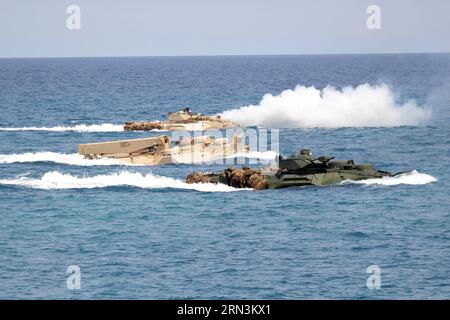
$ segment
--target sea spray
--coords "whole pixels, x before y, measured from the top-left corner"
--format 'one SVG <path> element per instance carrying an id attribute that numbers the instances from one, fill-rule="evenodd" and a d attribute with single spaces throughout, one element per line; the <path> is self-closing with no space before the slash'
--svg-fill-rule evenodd
<path id="1" fill-rule="evenodd" d="M 24 163 L 43 162 L 48 162 L 78 166 L 98 166 L 121 165 L 136 165 L 134 164 L 126 163 L 116 159 L 110 159 L 106 158 L 98 159 L 92 159 L 94 160 L 87 159 L 82 155 L 76 153 L 70 154 L 59 153 L 53 152 L 44 151 L 42 152 L 31 153 L 13 154 L 0 154 L 0 164 Z"/>
<path id="2" fill-rule="evenodd" d="M 65 173 L 61 173 L 56 171 L 46 173 L 39 179 L 21 176 L 14 179 L 0 179 L 0 185 L 9 185 L 22 186 L 37 189 L 51 190 L 66 189 L 84 189 L 101 188 L 121 186 L 128 186 L 149 189 L 164 189 L 168 188 L 175 189 L 183 189 L 194 190 L 204 192 L 226 192 L 243 190 L 245 189 L 238 189 L 222 184 L 212 184 L 206 183 L 192 184 L 188 184 L 182 180 L 156 175 L 150 173 L 146 174 L 135 172 L 124 171 L 93 176 L 84 176 L 80 177 Z"/>
<path id="3" fill-rule="evenodd" d="M 119 132 L 124 131 L 123 125 L 105 123 L 103 124 L 93 124 L 89 125 L 85 124 L 81 124 L 73 126 L 60 126 L 62 125 L 51 127 L 1 127 L 0 131 L 39 131 L 62 132 L 68 131 L 77 132 Z"/>
<path id="4" fill-rule="evenodd" d="M 312 87 L 307 87 L 299 85 L 292 90 L 285 90 L 278 95 L 265 94 L 258 105 L 250 105 L 228 110 L 220 115 L 245 126 L 258 126 L 274 128 L 306 128 L 321 127 L 325 128 L 348 127 L 388 127 L 408 125 L 419 125 L 424 123 L 431 117 L 431 109 L 420 107 L 412 100 L 402 103 L 398 103 L 392 90 L 385 84 L 375 85 L 364 84 L 354 87 L 349 86 L 339 90 L 329 85 L 321 90 Z"/>
<path id="5" fill-rule="evenodd" d="M 77 166 L 144 166 L 141 164 L 134 164 L 116 159 L 105 158 L 97 159 L 87 159 L 82 155 L 75 153 L 69 154 L 45 151 L 41 151 L 43 152 L 15 154 L 0 154 L 0 164 L 26 163 L 43 162 L 47 162 Z M 275 160 L 277 153 L 270 151 L 263 152 L 251 151 L 247 153 L 240 153 L 227 155 L 225 159 L 239 158 L 256 159 L 262 161 L 271 161 Z M 224 159 L 222 156 L 212 160 L 212 162 Z M 205 164 L 205 161 L 199 161 L 194 164 Z"/>
<path id="6" fill-rule="evenodd" d="M 438 181 L 435 177 L 427 174 L 421 173 L 415 170 L 412 171 L 405 173 L 390 177 L 384 177 L 377 179 L 369 179 L 365 180 L 355 181 L 348 180 L 343 182 L 344 184 L 347 183 L 369 185 L 392 186 L 403 184 L 412 185 L 423 185 Z"/>

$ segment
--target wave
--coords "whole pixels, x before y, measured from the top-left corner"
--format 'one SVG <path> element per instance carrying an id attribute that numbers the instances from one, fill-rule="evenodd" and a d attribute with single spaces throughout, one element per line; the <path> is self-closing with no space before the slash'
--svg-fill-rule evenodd
<path id="1" fill-rule="evenodd" d="M 0 185 L 9 185 L 22 186 L 37 189 L 51 190 L 68 189 L 83 189 L 102 188 L 118 186 L 129 186 L 147 189 L 164 189 L 168 188 L 194 190 L 204 192 L 225 192 L 238 191 L 247 189 L 238 189 L 222 184 L 212 184 L 208 183 L 188 184 L 182 180 L 151 174 L 143 174 L 136 172 L 122 171 L 117 173 L 113 173 L 88 177 L 86 176 L 82 177 L 74 176 L 70 174 L 61 173 L 57 171 L 52 171 L 44 174 L 41 179 L 36 179 L 22 176 L 12 179 L 0 179 Z"/>
<path id="2" fill-rule="evenodd" d="M 85 124 L 81 124 L 73 126 L 65 126 L 43 127 L 15 127 L 17 128 L 12 127 L 10 128 L 6 127 L 0 128 L 0 131 L 39 131 L 62 132 L 66 131 L 81 132 L 119 132 L 124 131 L 123 125 L 105 123 L 103 124 L 95 124 L 89 125 Z"/>
<path id="3" fill-rule="evenodd" d="M 36 153 L 10 154 L 0 154 L 0 164 L 22 163 L 39 162 L 51 162 L 55 163 L 79 166 L 101 166 L 124 165 L 137 166 L 136 164 L 132 164 L 119 161 L 121 160 L 111 159 L 105 158 L 92 160 L 86 159 L 81 155 L 76 153 L 72 154 L 68 154 L 51 152 L 38 152 Z"/>
<path id="4" fill-rule="evenodd" d="M 285 90 L 278 95 L 265 94 L 258 105 L 250 105 L 228 110 L 220 114 L 223 117 L 234 121 L 244 126 L 259 126 L 273 128 L 308 128 L 321 127 L 326 128 L 349 127 L 388 127 L 408 125 L 419 125 L 428 121 L 431 115 L 431 109 L 424 108 L 417 105 L 415 101 L 411 100 L 402 104 L 397 103 L 393 91 L 385 84 L 377 85 L 364 84 L 354 87 L 349 86 L 339 90 L 331 86 L 327 86 L 321 90 L 317 89 L 313 86 L 309 87 L 297 85 L 293 90 Z"/>
<path id="5" fill-rule="evenodd" d="M 370 179 L 358 181 L 347 180 L 342 183 L 360 184 L 367 185 L 373 185 L 390 186 L 403 184 L 412 185 L 423 185 L 438 181 L 435 177 L 427 174 L 421 173 L 415 170 L 401 174 L 391 177 L 383 177 L 380 179 Z"/>
<path id="6" fill-rule="evenodd" d="M 35 153 L 11 154 L 0 154 L 0 164 L 24 163 L 43 162 L 48 162 L 78 166 L 113 166 L 117 165 L 126 166 L 142 166 L 139 164 L 133 164 L 114 159 L 107 158 L 90 160 L 81 155 L 76 153 L 70 154 L 51 152 L 37 152 Z M 277 153 L 272 151 L 262 152 L 253 151 L 246 153 L 240 153 L 227 156 L 226 159 L 244 157 L 242 158 L 257 159 L 265 161 L 270 161 L 275 160 Z M 222 157 L 213 160 L 213 161 L 222 159 Z M 203 161 L 199 161 L 198 164 L 204 163 Z"/>

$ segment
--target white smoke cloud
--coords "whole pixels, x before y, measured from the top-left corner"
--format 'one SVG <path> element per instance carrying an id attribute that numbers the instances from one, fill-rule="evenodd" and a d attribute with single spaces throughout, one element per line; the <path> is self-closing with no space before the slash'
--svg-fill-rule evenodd
<path id="1" fill-rule="evenodd" d="M 339 90 L 329 85 L 321 90 L 312 87 L 298 86 L 293 90 L 285 90 L 278 95 L 265 94 L 258 105 L 251 105 L 225 111 L 221 116 L 239 123 L 244 126 L 259 126 L 273 128 L 306 128 L 321 127 L 325 128 L 348 127 L 389 127 L 407 125 L 419 125 L 425 123 L 431 117 L 431 109 L 421 107 L 411 100 L 401 104 L 397 103 L 393 91 L 385 84 L 377 85 L 364 84 L 354 87 L 349 86 Z"/>

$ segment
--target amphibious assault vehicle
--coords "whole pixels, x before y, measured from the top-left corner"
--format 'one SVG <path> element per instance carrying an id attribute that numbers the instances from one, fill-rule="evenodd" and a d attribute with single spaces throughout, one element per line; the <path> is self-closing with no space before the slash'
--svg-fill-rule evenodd
<path id="1" fill-rule="evenodd" d="M 214 129 L 234 128 L 239 126 L 237 123 L 224 119 L 219 116 L 207 116 L 199 113 L 195 114 L 191 112 L 190 108 L 186 108 L 177 112 L 169 112 L 166 121 L 145 121 L 129 122 L 125 123 L 124 128 L 125 131 L 145 131 L 156 130 L 171 131 L 175 130 L 198 131 L 202 131 Z"/>
<path id="2" fill-rule="evenodd" d="M 96 159 L 105 158 L 116 159 L 128 163 L 146 165 L 159 165 L 173 163 L 185 163 L 190 164 L 208 162 L 238 154 L 247 152 L 249 147 L 245 145 L 244 134 L 236 134 L 230 139 L 226 138 L 216 138 L 212 136 L 202 136 L 187 138 L 172 142 L 170 137 L 165 135 L 148 138 L 114 141 L 97 143 L 83 144 L 79 145 L 79 153 L 88 159 Z"/>
<path id="3" fill-rule="evenodd" d="M 334 160 L 334 157 L 329 157 L 323 156 L 315 158 L 310 150 L 304 149 L 299 152 L 287 158 L 278 155 L 277 164 L 275 167 L 259 169 L 253 169 L 246 167 L 239 169 L 231 168 L 219 173 L 193 173 L 186 178 L 187 183 L 198 183 L 202 182 L 226 184 L 237 188 L 274 189 L 296 186 L 315 185 L 328 185 L 340 183 L 346 180 L 360 180 L 378 178 L 395 175 L 386 171 L 376 170 L 372 164 L 358 164 L 351 160 Z"/>

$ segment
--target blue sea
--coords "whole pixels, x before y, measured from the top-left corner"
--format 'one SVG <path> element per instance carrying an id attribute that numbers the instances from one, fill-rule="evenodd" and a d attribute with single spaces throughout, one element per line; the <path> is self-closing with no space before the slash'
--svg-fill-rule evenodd
<path id="1" fill-rule="evenodd" d="M 419 299 L 450 299 L 450 54 L 390 54 L 386 55 L 332 55 L 276 56 L 6 59 L 0 61 L 0 299 Z M 76 155 L 78 144 L 154 136 L 162 132 L 122 132 L 119 126 L 126 121 L 164 119 L 167 113 L 189 105 L 194 112 L 215 114 L 249 105 L 258 106 L 266 93 L 275 97 L 298 86 L 320 90 L 331 85 L 338 94 L 365 84 L 370 88 L 388 88 L 397 102 L 381 116 L 411 102 L 414 108 L 431 112 L 426 121 L 415 121 L 407 108 L 396 118 L 409 120 L 405 124 L 385 123 L 367 124 L 358 111 L 351 111 L 355 125 L 342 126 L 333 122 L 340 113 L 318 112 L 316 121 L 327 119 L 330 126 L 283 126 L 292 116 L 301 119 L 317 113 L 285 114 L 272 124 L 279 129 L 279 152 L 287 156 L 302 148 L 311 148 L 315 154 L 374 163 L 377 168 L 393 172 L 413 171 L 412 175 L 392 183 L 345 184 L 323 187 L 299 187 L 264 191 L 191 188 L 183 182 L 192 171 L 211 171 L 223 169 L 221 164 L 181 164 L 151 167 L 110 164 L 94 165 Z M 80 267 L 80 289 L 67 289 L 67 268 L 73 265 Z M 367 268 L 373 265 L 380 267 L 380 289 L 369 289 Z M 276 103 L 273 118 L 290 109 Z M 333 95 L 323 100 L 334 104 Z M 364 95 L 357 100 L 364 107 Z"/>

